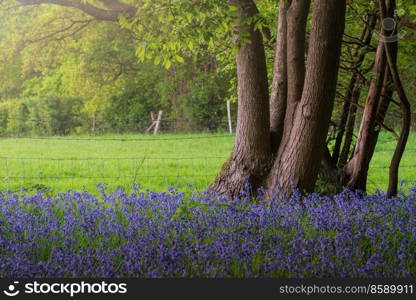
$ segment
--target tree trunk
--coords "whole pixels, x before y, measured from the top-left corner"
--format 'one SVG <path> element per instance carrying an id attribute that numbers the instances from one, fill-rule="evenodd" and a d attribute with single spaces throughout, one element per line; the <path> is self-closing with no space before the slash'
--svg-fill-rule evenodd
<path id="1" fill-rule="evenodd" d="M 376 120 L 374 126 L 374 132 L 369 138 L 368 155 L 368 159 L 370 163 L 374 154 L 380 132 L 384 123 L 393 95 L 394 91 L 394 86 L 390 83 L 392 83 L 392 79 L 390 70 L 387 65 L 385 70 L 383 87 L 381 93 L 379 104 L 377 110 L 376 116 Z M 397 60 L 397 46 L 392 45 L 392 53 L 394 62 L 398 61 Z"/>
<path id="2" fill-rule="evenodd" d="M 236 139 L 233 151 L 230 158 L 225 164 L 210 188 L 220 193 L 235 196 L 243 189 L 245 183 L 250 183 L 253 189 L 257 189 L 268 172 L 271 158 L 269 102 L 267 73 L 264 46 L 261 32 L 257 30 L 252 22 L 247 23 L 247 19 L 255 17 L 258 13 L 256 6 L 252 0 L 234 0 L 230 3 L 239 7 L 238 12 L 239 19 L 236 25 L 237 32 L 235 38 L 237 43 L 242 36 L 250 41 L 242 45 L 237 55 L 238 103 Z"/>
<path id="3" fill-rule="evenodd" d="M 363 50 L 359 55 L 359 51 L 366 47 L 370 46 L 373 34 L 377 21 L 377 16 L 368 14 L 367 17 L 368 26 L 366 26 L 361 35 L 360 40 L 363 43 L 354 51 L 353 58 L 358 55 L 358 58 L 355 65 L 351 66 L 355 71 L 350 80 L 345 99 L 341 117 L 334 147 L 332 155 L 332 160 L 339 166 L 339 161 L 341 152 L 341 148 L 343 139 L 346 132 L 347 124 L 350 117 L 350 112 L 353 112 L 355 115 L 356 110 L 351 110 L 351 105 L 353 105 L 353 98 L 355 95 L 356 88 L 360 83 L 360 76 L 358 73 L 361 66 L 368 52 Z"/>
<path id="4" fill-rule="evenodd" d="M 358 75 L 354 74 L 351 78 L 347 91 L 345 98 L 341 116 L 338 126 L 338 133 L 336 134 L 335 143 L 331 159 L 334 163 L 338 165 L 338 161 L 339 161 L 342 142 L 346 131 L 346 127 L 349 118 L 349 114 L 351 110 L 352 100 L 354 93 L 356 87 L 358 83 Z"/>
<path id="5" fill-rule="evenodd" d="M 301 99 L 304 86 L 305 76 L 306 27 L 307 19 L 311 0 L 292 0 L 287 11 L 287 84 L 287 104 L 285 116 L 283 135 L 283 141 L 287 141 L 290 137 L 291 130 L 293 126 L 294 118 L 297 107 Z"/>
<path id="6" fill-rule="evenodd" d="M 383 86 L 385 70 L 386 70 L 386 60 L 384 44 L 382 41 L 379 41 L 375 61 L 373 79 L 371 82 L 367 99 L 363 115 L 356 146 L 352 160 L 346 165 L 345 169 L 348 179 L 348 187 L 355 189 L 366 190 L 368 171 L 371 158 L 371 140 L 375 134 L 376 116 Z"/>
<path id="7" fill-rule="evenodd" d="M 284 0 L 280 0 L 279 5 L 279 11 L 278 26 L 277 30 L 278 34 L 276 45 L 274 65 L 274 70 L 270 103 L 270 116 L 271 146 L 272 153 L 276 153 L 280 144 L 283 134 L 284 125 L 287 103 L 287 27 L 287 15 L 288 3 Z"/>
<path id="8" fill-rule="evenodd" d="M 389 185 L 387 193 L 388 197 L 396 196 L 398 191 L 398 173 L 401 160 L 404 153 L 410 132 L 411 122 L 411 107 L 403 87 L 399 73 L 397 68 L 395 48 L 397 47 L 397 42 L 392 43 L 384 43 L 390 73 L 394 83 L 395 88 L 400 99 L 400 106 L 402 113 L 402 129 L 395 152 L 392 159 L 389 172 Z M 379 0 L 382 18 L 393 17 L 396 6 L 396 0 Z M 386 37 L 389 33 L 383 27 L 383 33 Z"/>
<path id="9" fill-rule="evenodd" d="M 304 89 L 301 98 L 294 115 L 293 126 L 289 128 L 290 132 L 287 139 L 284 139 L 266 185 L 270 191 L 279 186 L 285 191 L 290 191 L 294 186 L 306 191 L 313 191 L 324 151 L 325 139 L 327 135 L 334 102 L 339 64 L 342 38 L 345 24 L 345 14 L 346 4 L 345 0 L 330 1 L 324 0 L 316 0 L 314 4 L 313 21 L 309 47 Z M 285 120 L 285 126 L 289 125 Z M 288 52 L 292 51 L 288 47 Z"/>
<path id="10" fill-rule="evenodd" d="M 338 167 L 344 167 L 347 163 L 350 156 L 350 152 L 353 141 L 355 125 L 356 120 L 357 108 L 361 94 L 361 82 L 358 82 L 356 85 L 352 95 L 350 109 L 349 107 L 348 119 L 346 124 L 344 144 L 338 161 Z"/>

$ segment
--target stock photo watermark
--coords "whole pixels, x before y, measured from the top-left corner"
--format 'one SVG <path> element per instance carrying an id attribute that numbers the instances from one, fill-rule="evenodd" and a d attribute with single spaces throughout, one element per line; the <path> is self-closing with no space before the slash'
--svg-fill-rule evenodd
<path id="1" fill-rule="evenodd" d="M 405 30 L 402 30 L 398 31 L 398 19 L 405 14 L 405 12 L 402 8 L 401 10 L 395 10 L 394 17 L 394 18 L 390 17 L 384 18 L 381 23 L 381 26 L 383 31 L 380 33 L 379 31 L 375 30 L 373 32 L 374 35 L 377 39 L 386 43 L 393 43 L 397 42 L 405 37 L 407 33 Z M 391 33 L 390 35 L 385 35 L 383 32 L 392 32 Z"/>
<path id="2" fill-rule="evenodd" d="M 6 289 L 3 290 L 3 294 L 9 297 L 13 297 L 24 294 L 27 295 L 45 295 L 49 294 L 64 295 L 70 296 L 71 298 L 77 295 L 81 295 L 114 294 L 112 295 L 118 294 L 122 295 L 127 293 L 127 283 L 108 283 L 104 281 L 97 283 L 90 283 L 82 281 L 78 283 L 78 282 L 67 283 L 63 282 L 43 282 L 33 281 L 22 284 L 18 281 L 15 281 L 8 285 Z"/>

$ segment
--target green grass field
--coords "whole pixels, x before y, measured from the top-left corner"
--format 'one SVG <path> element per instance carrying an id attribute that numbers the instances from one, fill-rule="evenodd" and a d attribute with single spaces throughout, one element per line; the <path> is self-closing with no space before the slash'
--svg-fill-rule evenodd
<path id="1" fill-rule="evenodd" d="M 30 138 L 0 139 L 0 190 L 18 190 L 23 186 L 31 191 L 45 186 L 53 192 L 63 192 L 69 190 L 85 190 L 93 192 L 97 183 L 106 183 L 110 189 L 120 185 L 129 188 L 136 182 L 146 189 L 165 191 L 168 186 L 174 186 L 181 190 L 189 184 L 195 189 L 202 190 L 211 182 L 230 153 L 235 136 L 223 134 L 181 134 L 169 135 L 165 134 L 160 136 L 138 135 L 109 135 L 97 137 L 82 137 L 78 136 L 34 139 Z M 389 134 L 382 134 L 371 167 L 369 179 L 369 190 L 386 189 L 388 180 L 388 168 L 395 145 L 394 140 Z M 400 178 L 409 181 L 416 181 L 416 161 L 413 156 L 416 155 L 416 133 L 410 139 L 400 172 Z"/>

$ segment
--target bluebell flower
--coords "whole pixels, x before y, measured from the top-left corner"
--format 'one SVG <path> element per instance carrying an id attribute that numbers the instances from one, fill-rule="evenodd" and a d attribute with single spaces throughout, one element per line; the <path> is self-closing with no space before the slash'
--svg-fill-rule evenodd
<path id="1" fill-rule="evenodd" d="M 106 186 L 99 186 L 100 197 L 84 192 L 71 192 L 48 196 L 40 192 L 35 195 L 27 195 L 23 189 L 20 194 L 9 192 L 0 193 L 0 277 L 140 277 L 144 278 L 195 277 L 223 278 L 228 277 L 412 277 L 416 276 L 416 188 L 413 184 L 405 197 L 386 198 L 385 193 L 380 192 L 370 195 L 346 189 L 339 194 L 330 196 L 306 195 L 296 192 L 289 198 L 276 190 L 272 193 L 270 202 L 251 200 L 250 186 L 246 187 L 239 197 L 229 199 L 209 191 L 193 194 L 188 198 L 177 190 L 170 189 L 169 193 L 143 192 L 138 187 L 129 195 L 121 186 L 113 192 L 106 190 Z"/>

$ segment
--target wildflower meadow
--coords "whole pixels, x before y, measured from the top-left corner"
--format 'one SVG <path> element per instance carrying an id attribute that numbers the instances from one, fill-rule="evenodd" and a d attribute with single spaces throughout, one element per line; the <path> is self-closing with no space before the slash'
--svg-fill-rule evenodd
<path id="1" fill-rule="evenodd" d="M 275 192 L 272 201 L 264 201 L 262 194 L 255 201 L 244 191 L 235 199 L 227 199 L 210 192 L 196 193 L 190 195 L 171 189 L 163 193 L 143 191 L 136 185 L 129 194 L 122 187 L 111 193 L 101 184 L 99 197 L 86 192 L 70 192 L 47 196 L 41 193 L 30 195 L 25 192 L 1 192 L 0 197 L 0 276 L 24 278 L 64 277 L 111 278 L 125 277 L 136 278 L 246 278 L 283 277 L 287 278 L 324 277 L 358 278 L 389 277 L 416 277 L 416 186 L 394 198 L 387 199 L 384 193 L 379 191 L 371 195 L 345 190 L 337 195 L 329 196 L 295 194 L 288 198 Z"/>

